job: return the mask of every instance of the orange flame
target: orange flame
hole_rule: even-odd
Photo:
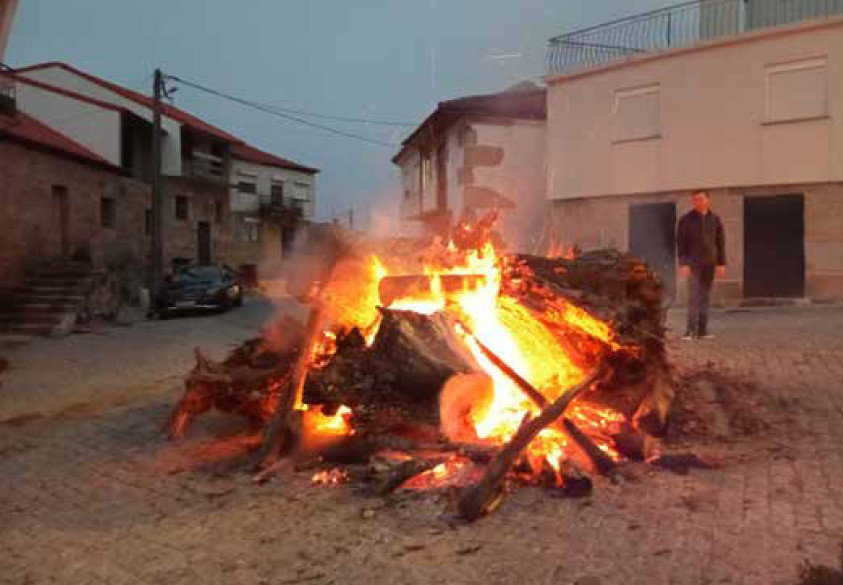
[[[538,409],[505,373],[493,364],[478,347],[478,340],[550,400],[558,398],[561,392],[581,381],[586,374],[550,329],[515,298],[501,293],[501,264],[490,242],[477,249],[458,250],[451,241],[422,267],[421,272],[430,278],[430,288],[421,295],[396,299],[388,307],[428,314],[445,310],[467,326],[469,331],[458,327],[458,332],[478,365],[493,381],[494,392],[490,403],[471,410],[469,417],[478,438],[487,442],[503,443],[509,440],[517,430],[526,413],[537,414]],[[569,330],[574,330],[614,349],[618,348],[612,328],[584,310],[565,301],[555,299],[542,319]],[[534,470],[539,470],[544,459],[556,470],[568,445],[565,434],[555,429],[545,429],[529,446],[527,458]],[[576,422],[600,447],[614,456],[607,433],[608,425],[624,418],[610,409],[581,408],[576,411]],[[471,275],[473,284],[457,291],[443,291],[443,277],[450,275]],[[420,483],[430,483],[437,475],[448,471],[448,466],[443,464],[426,473]],[[381,262],[376,263],[378,274],[388,275]]]

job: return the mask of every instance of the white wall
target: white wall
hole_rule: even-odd
[[[524,252],[532,251],[540,238],[544,214],[546,210],[545,145],[545,122],[517,121],[509,124],[472,123],[477,135],[479,145],[501,146],[505,152],[500,165],[493,167],[478,167],[474,169],[474,185],[492,189],[516,204],[516,208],[503,214],[503,231],[506,241],[513,250]]]
[[[23,72],[21,75],[83,95],[125,108],[147,121],[152,121],[152,114],[151,109],[65,69],[57,66]],[[162,128],[166,134],[162,142],[162,174],[178,176],[182,174],[181,145],[180,123],[166,116],[162,116],[161,122]]]
[[[313,218],[315,213],[316,183],[315,175],[284,168],[258,164],[233,158],[231,180],[232,185],[231,194],[231,208],[232,212],[251,213],[257,213],[261,196],[268,198],[271,194],[271,186],[273,179],[284,181],[284,198],[306,199],[305,214],[304,219],[309,220]],[[257,178],[257,195],[241,193],[237,190],[236,185],[240,178],[240,172]]]
[[[18,108],[47,126],[67,136],[117,166],[121,166],[121,116],[120,112],[78,100],[21,82],[16,82],[16,91]]]
[[[562,199],[749,185],[756,186],[843,180],[843,21],[828,25],[809,24],[798,28],[761,32],[707,46],[675,51],[661,56],[645,56],[626,63],[584,73],[549,80],[547,156],[548,164],[548,197]],[[766,97],[769,66],[814,58],[827,56],[828,114],[827,118],[769,124]],[[613,106],[618,90],[654,85],[660,88],[660,137],[629,141],[613,141]]]
[[[460,139],[461,134],[475,132],[477,145],[503,148],[504,154],[501,163],[493,167],[473,167],[473,187],[492,189],[516,204],[516,209],[502,211],[501,229],[511,249],[519,251],[531,251],[535,240],[540,237],[546,202],[545,153],[546,136],[544,122],[504,120],[495,121],[464,119],[449,128],[445,137],[447,148],[447,207],[455,221],[461,219],[465,211],[464,184],[462,178],[465,166],[465,148]],[[435,149],[431,155],[432,172],[426,180],[424,193],[419,194],[420,157],[417,150],[412,149],[399,161],[402,180],[402,218],[410,218],[436,209],[437,181]],[[404,190],[410,190],[410,199],[404,199]]]

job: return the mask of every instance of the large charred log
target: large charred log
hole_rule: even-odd
[[[659,277],[638,258],[611,250],[599,250],[571,258],[548,258],[524,255],[510,257],[503,280],[503,292],[517,298],[565,344],[573,356],[580,356],[580,365],[592,365],[593,356],[598,355],[612,375],[597,391],[589,394],[587,400],[596,405],[616,410],[651,434],[663,434],[673,393],[665,349],[665,309],[662,303],[663,287]],[[587,333],[568,327],[560,327],[558,320],[549,318],[562,300],[611,325],[619,350],[605,351],[605,345]]]

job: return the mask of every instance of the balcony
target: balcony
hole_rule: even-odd
[[[690,46],[703,42],[742,34],[746,32],[814,20],[829,19],[843,14],[843,0],[697,0],[641,14],[573,32],[550,39],[546,59],[547,75],[559,75],[595,67],[646,53]]]
[[[294,227],[300,224],[305,218],[305,206],[306,202],[277,196],[268,196],[262,195],[259,197],[260,205],[259,209],[262,217],[267,220],[273,221],[285,227]]]
[[[198,151],[192,151],[190,158],[183,158],[183,174],[186,176],[217,181],[227,181],[227,175],[228,175],[224,158],[222,157]]]

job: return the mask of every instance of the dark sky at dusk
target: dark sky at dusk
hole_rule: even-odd
[[[541,78],[547,38],[563,32],[671,4],[662,0],[301,0],[297,1],[273,0],[147,0],[141,3],[124,0],[21,0],[6,58],[13,67],[57,59],[134,89],[149,93],[154,68],[254,101],[333,115],[383,119],[414,124],[424,119],[440,100],[499,90],[523,80]],[[371,209],[397,201],[397,172],[389,160],[398,147],[376,145],[335,135],[270,116],[184,87],[175,94],[175,104],[264,149],[323,170],[318,179],[318,216],[324,220],[353,206],[361,218]],[[313,121],[397,145],[412,128],[355,124],[309,118]]]

